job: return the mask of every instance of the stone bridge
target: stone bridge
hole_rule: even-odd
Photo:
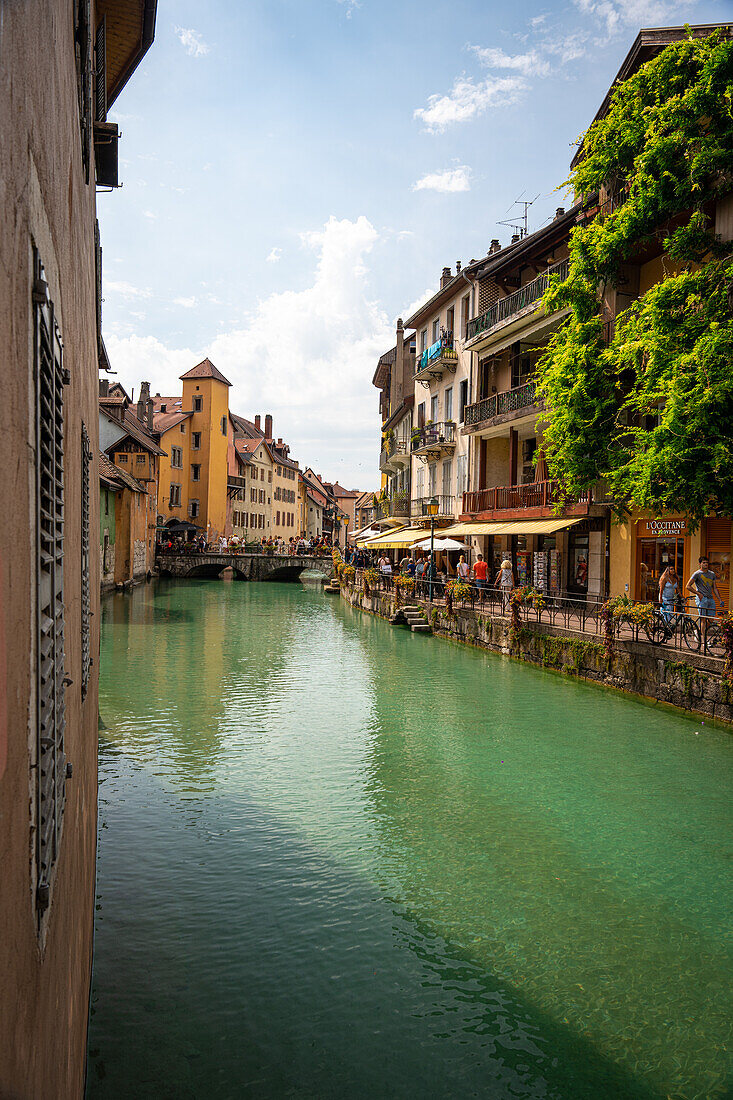
[[[303,555],[236,554],[207,552],[196,553],[160,552],[156,555],[156,566],[161,576],[168,576],[184,578],[218,577],[223,570],[230,567],[237,578],[254,581],[296,581],[303,571],[312,571],[330,578],[333,572],[331,557]]]

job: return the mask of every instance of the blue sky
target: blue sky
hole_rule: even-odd
[[[529,213],[529,229],[540,228],[566,199],[555,190],[566,179],[576,137],[587,127],[640,27],[731,19],[733,5],[727,0],[576,0],[514,4],[465,0],[250,0],[246,5],[225,0],[159,0],[155,43],[110,114],[121,125],[121,191],[98,196],[104,259],[103,329],[112,364],[128,390],[146,378],[159,393],[180,393],[179,376],[207,354],[233,383],[229,404],[244,416],[273,413],[276,435],[289,440],[294,458],[351,487],[374,488],[378,483],[379,419],[372,377],[378,356],[394,344],[394,324],[436,289],[442,267],[485,255],[492,237],[507,242],[512,230],[499,224],[519,194],[536,201]]]

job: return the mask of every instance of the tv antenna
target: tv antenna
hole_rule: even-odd
[[[531,200],[524,200],[523,195],[527,192],[523,191],[520,195],[508,208],[506,213],[509,213],[513,206],[518,205],[522,206],[523,210],[518,219],[510,219],[499,221],[497,224],[505,225],[514,229],[519,235],[521,239],[528,235],[528,210],[539,197],[539,193]]]

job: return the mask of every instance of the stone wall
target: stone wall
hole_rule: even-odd
[[[733,724],[733,691],[721,678],[719,661],[692,653],[686,654],[645,643],[617,640],[610,658],[606,653],[601,639],[543,624],[525,624],[513,649],[510,644],[510,623],[508,618],[483,616],[469,609],[458,609],[450,617],[443,606],[430,609],[426,601],[410,600],[423,607],[436,635],[483,648],[574,676],[679,707]],[[354,606],[387,619],[392,618],[399,609],[392,595],[378,593],[367,596],[359,589],[342,588],[341,596]]]

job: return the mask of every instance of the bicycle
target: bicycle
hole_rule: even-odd
[[[686,611],[665,611],[655,607],[651,622],[644,627],[648,639],[652,645],[658,646],[667,643],[676,633],[680,634],[688,649],[695,652],[699,652],[702,640],[699,622]]]

